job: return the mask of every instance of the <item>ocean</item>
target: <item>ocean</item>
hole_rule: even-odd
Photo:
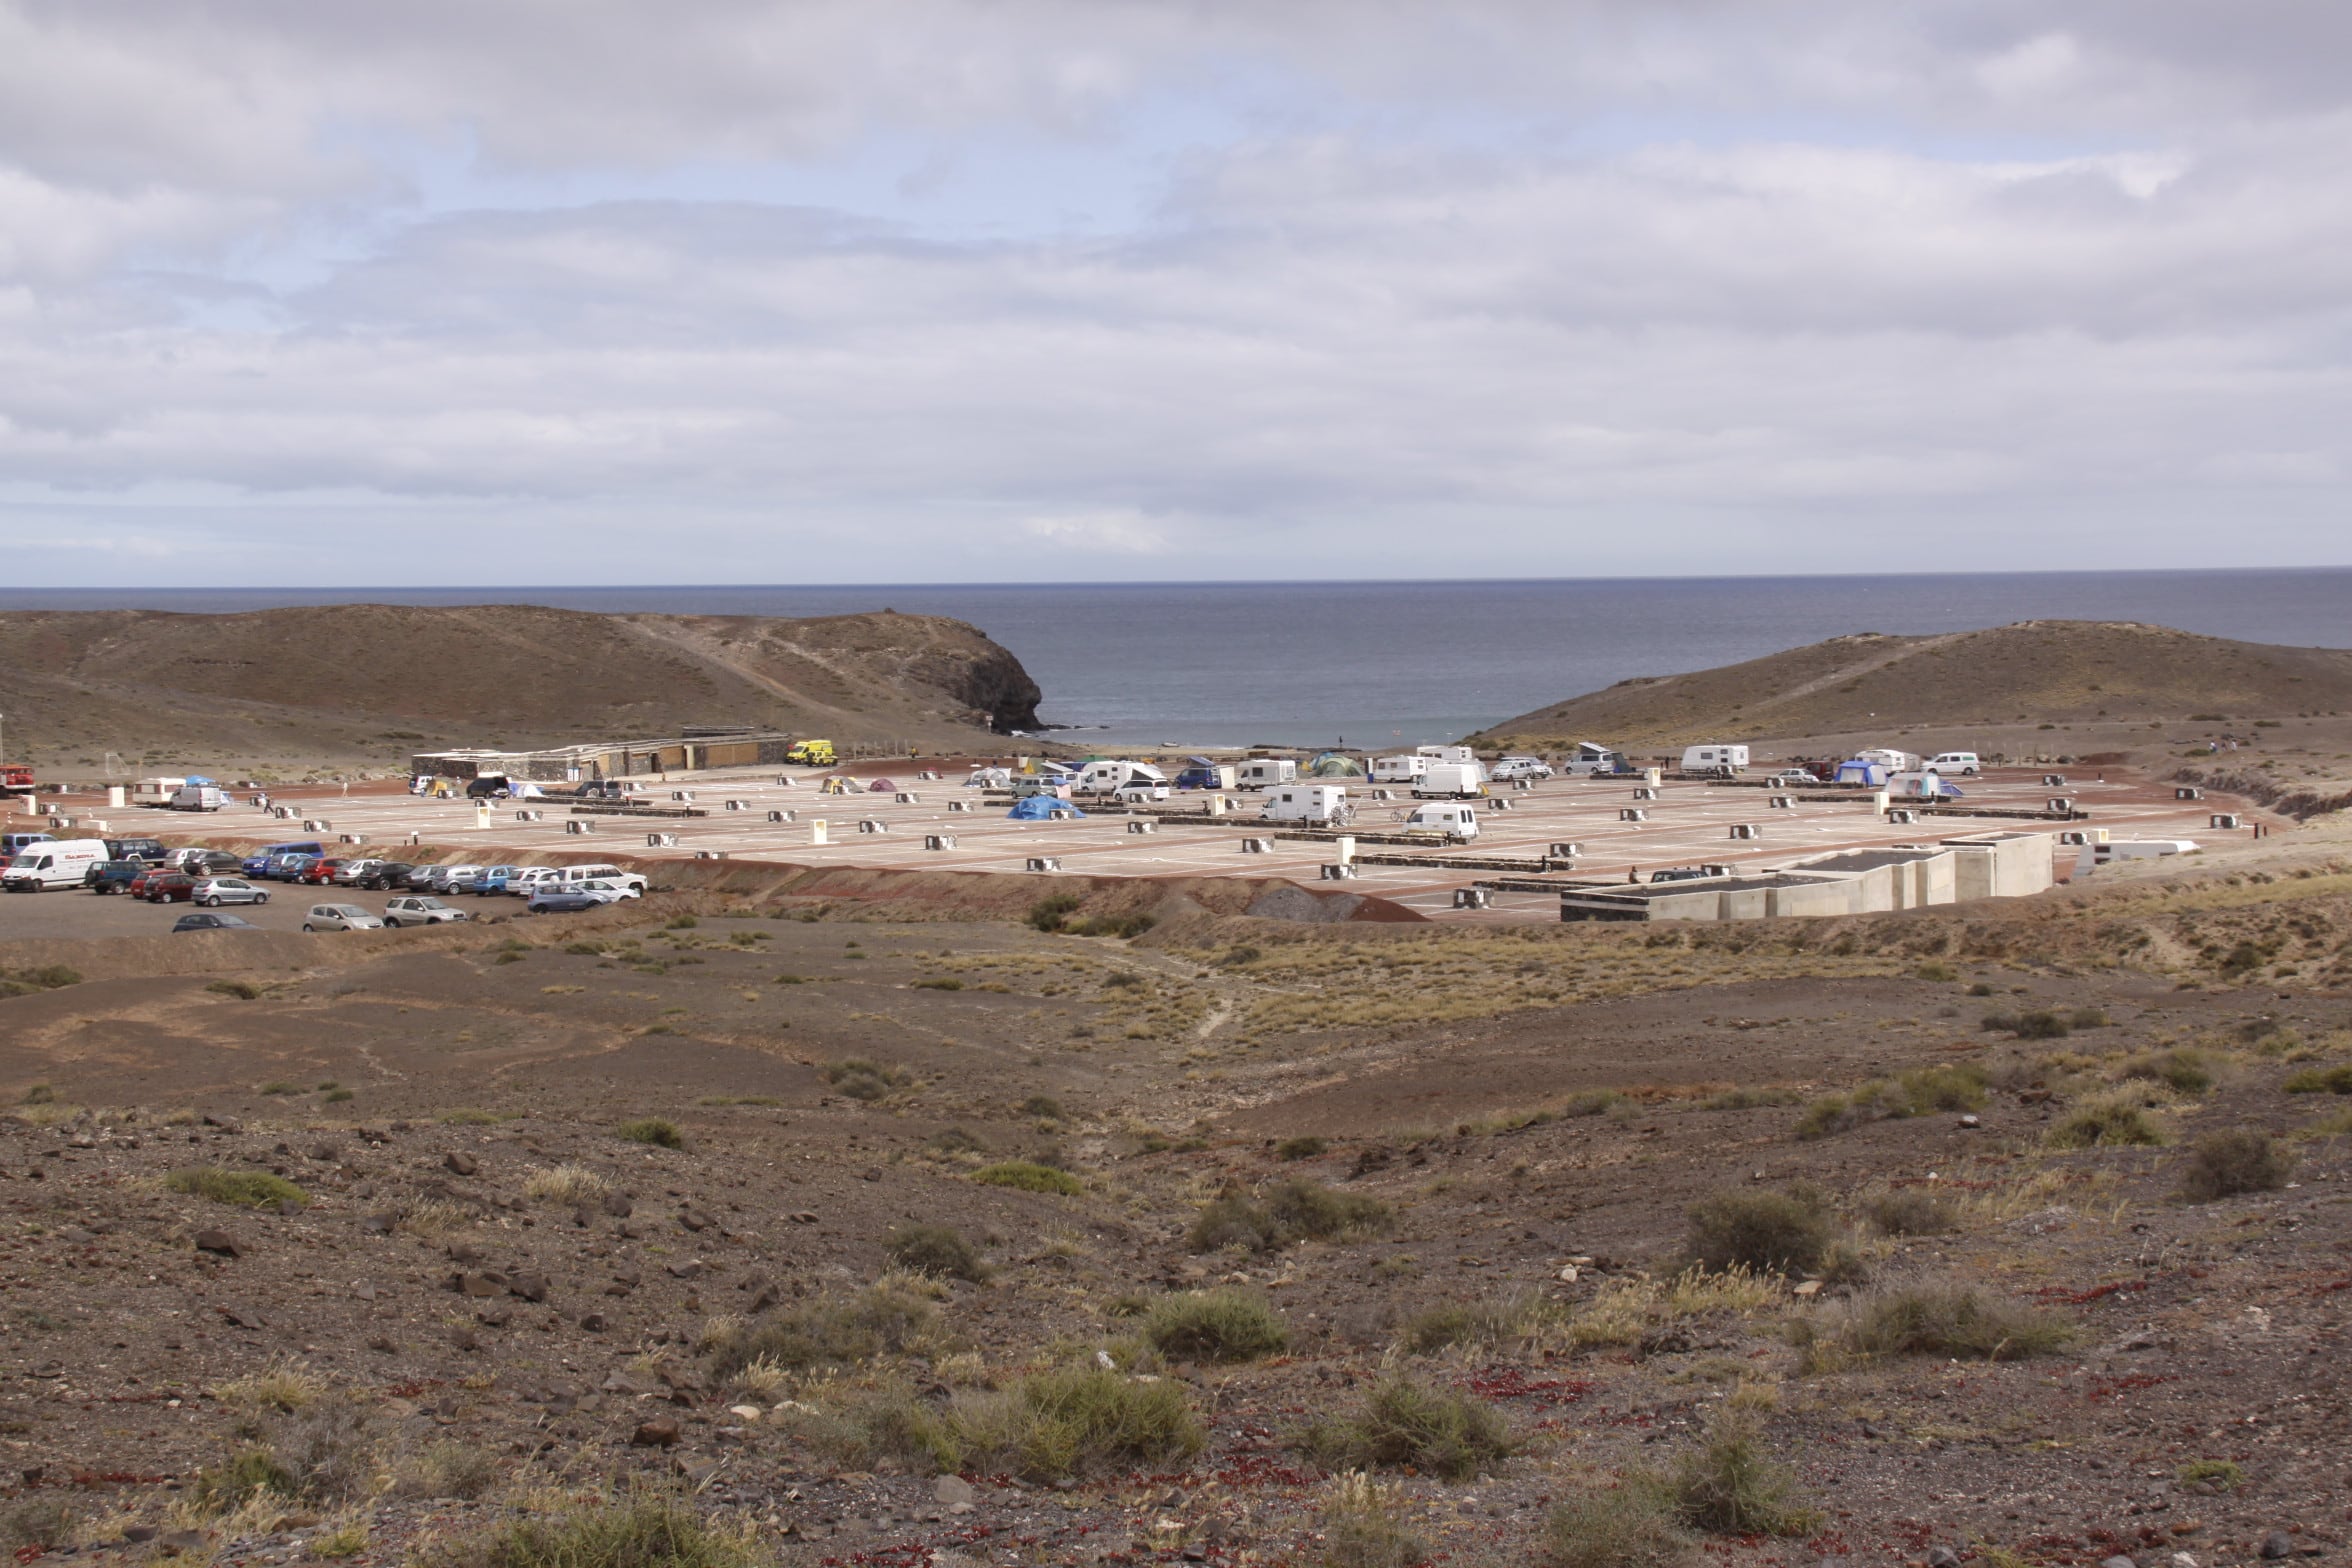
[[[524,602],[589,610],[801,616],[890,608],[964,618],[1012,650],[1042,685],[1046,721],[1079,728],[1065,740],[1109,746],[1339,745],[1367,749],[1450,740],[1519,713],[1631,677],[1719,666],[1848,632],[1933,633],[2039,618],[2147,621],[2220,637],[2298,645],[2352,646],[2352,567],[2330,569],[1605,580],[1057,585],[716,586],[242,589],[0,589],[0,609],[153,608],[205,612],[358,601],[431,605]]]

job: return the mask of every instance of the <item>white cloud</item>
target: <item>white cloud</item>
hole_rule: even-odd
[[[1093,512],[1029,517],[1021,525],[1029,535],[1056,544],[1090,552],[1145,555],[1165,553],[1170,547],[1170,539],[1162,527],[1133,508],[1113,508]]]

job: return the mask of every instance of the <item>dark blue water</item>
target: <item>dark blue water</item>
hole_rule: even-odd
[[[809,615],[887,608],[965,618],[1014,651],[1044,687],[1049,722],[1102,727],[1068,739],[1143,744],[1407,744],[1453,739],[1500,719],[1628,678],[1712,667],[1849,632],[1931,633],[2037,618],[2140,620],[2222,637],[2300,645],[2352,646],[2352,567],[2295,571],[2135,572],[1705,579],[1121,585],[508,587],[467,589],[0,590],[0,609],[141,607],[213,612],[363,600],[429,605],[515,601],[600,611]]]

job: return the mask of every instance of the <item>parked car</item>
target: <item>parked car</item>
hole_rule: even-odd
[[[1181,791],[1218,789],[1221,785],[1220,774],[1216,768],[1207,766],[1192,766],[1181,770],[1172,780],[1174,788]]]
[[[358,886],[379,867],[385,864],[379,857],[345,859],[339,862],[333,876],[334,886]]]
[[[175,933],[196,931],[254,931],[259,929],[239,916],[202,911],[180,916],[171,929]]]
[[[134,859],[101,861],[91,867],[86,876],[85,885],[97,894],[119,894],[129,889],[150,868],[145,861]]]
[[[1648,880],[1653,883],[1667,883],[1714,878],[1728,875],[1731,868],[1721,865],[1703,865],[1666,868],[1652,872]]]
[[[383,916],[383,924],[393,928],[465,921],[472,918],[469,914],[444,903],[438,898],[426,896],[401,896],[389,900]]]
[[[642,888],[622,880],[606,878],[591,878],[568,885],[596,896],[603,902],[614,903],[642,897]]]
[[[105,841],[111,859],[162,862],[169,858],[169,853],[159,840],[152,838],[109,838]]]
[[[1522,756],[1506,756],[1499,759],[1489,770],[1489,776],[1492,780],[1505,782],[1543,780],[1553,777],[1553,770],[1537,758]]]
[[[575,912],[602,907],[613,900],[599,892],[591,891],[587,884],[566,885],[550,881],[537,885],[526,898],[525,911],[531,914]]]
[[[409,891],[430,892],[439,892],[439,885],[445,877],[448,867],[438,864],[411,865],[403,884]]]
[[[506,893],[511,878],[522,868],[511,865],[495,865],[482,868],[471,880],[467,890],[477,896],[486,896]]]
[[[559,868],[547,867],[524,867],[510,875],[503,890],[508,894],[525,898],[544,887],[562,885],[563,880]]]
[[[310,865],[315,864],[320,857],[307,852],[290,852],[270,856],[260,874],[263,879],[285,882],[299,882]]]
[[[192,892],[192,901],[208,908],[228,904],[266,904],[269,899],[269,891],[239,877],[219,876],[195,882]]]
[[[140,881],[140,896],[153,903],[183,902],[192,900],[198,880],[181,872],[160,871],[151,873]]]
[[[334,885],[336,874],[347,861],[340,858],[321,858],[314,860],[304,868],[297,880],[306,885]]]
[[[474,864],[460,864],[439,868],[439,874],[429,889],[434,893],[448,895],[472,893],[474,880],[484,868]]]
[[[386,891],[406,887],[406,880],[413,867],[407,863],[392,861],[381,861],[374,864],[365,876],[357,879],[353,885],[366,889]]]
[[[186,874],[174,866],[148,866],[141,870],[126,886],[125,891],[133,898],[146,898],[155,882],[163,877]]]
[[[305,932],[320,931],[344,931],[382,928],[386,922],[359,906],[347,904],[318,904],[307,911],[302,928]]]
[[[198,877],[217,874],[245,874],[243,858],[225,851],[200,848],[180,848],[165,856],[165,863],[173,869]]]

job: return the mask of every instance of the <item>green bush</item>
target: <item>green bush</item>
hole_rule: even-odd
[[[265,1447],[246,1447],[223,1466],[200,1468],[190,1497],[194,1510],[201,1516],[214,1517],[231,1512],[257,1496],[267,1493],[291,1499],[296,1495],[293,1480]]]
[[[262,988],[249,981],[223,978],[212,981],[204,988],[207,992],[230,996],[245,1000],[256,1000],[263,994]]]
[[[885,1249],[892,1262],[902,1269],[937,1278],[954,1278],[979,1283],[989,1275],[976,1249],[955,1229],[944,1225],[915,1223],[895,1227],[886,1238]]]
[[[79,972],[65,965],[50,965],[21,970],[11,973],[0,972],[0,998],[13,997],[80,984],[83,979]]]
[[[2053,1148],[2078,1149],[2107,1146],[2154,1146],[2164,1143],[2164,1136],[2137,1093],[2125,1092],[2095,1097],[2081,1104],[2053,1126],[2045,1141]]]
[[[1047,895],[1033,904],[1027,913],[1026,920],[1029,925],[1042,932],[1061,932],[1067,917],[1081,906],[1082,900],[1078,895],[1066,893]]]
[[[552,1514],[517,1518],[429,1549],[418,1558],[424,1568],[764,1568],[772,1559],[748,1533],[714,1525],[682,1498],[645,1493],[611,1502],[569,1507]]]
[[[1020,1108],[1023,1114],[1041,1119],[1058,1121],[1066,1119],[1064,1108],[1056,1098],[1044,1095],[1035,1095],[1024,1101]]]
[[[1872,1197],[1863,1206],[1863,1214],[1876,1229],[1888,1236],[1912,1236],[1946,1233],[1958,1227],[1957,1206],[1947,1196],[1924,1189],[1913,1187],[1895,1189]]]
[[[1713,1534],[1736,1536],[1797,1536],[1815,1529],[1822,1515],[1803,1502],[1792,1470],[1770,1458],[1760,1428],[1749,1412],[1726,1410],[1716,1415],[1697,1449],[1686,1453],[1673,1470],[1669,1483],[1678,1515],[1692,1527]]]
[[[2136,1079],[2163,1083],[2174,1091],[2185,1094],[2201,1093],[2215,1082],[2212,1064],[2205,1054],[2192,1048],[2183,1047],[2133,1057],[2126,1061],[2117,1076],[2124,1080]]]
[[[1091,1364],[1030,1374],[1003,1391],[960,1393],[942,1408],[928,1404],[899,1387],[859,1400],[838,1416],[814,1422],[807,1436],[836,1462],[867,1468],[885,1458],[944,1472],[1010,1473],[1031,1482],[1048,1483],[1113,1468],[1170,1466],[1188,1460],[1205,1445],[1206,1435],[1174,1380],[1141,1382]]]
[[[1231,1288],[1163,1296],[1150,1305],[1140,1329],[1143,1338],[1164,1355],[1182,1361],[1231,1363],[1245,1362],[1281,1352],[1288,1342],[1282,1318],[1259,1296]]]
[[[1327,1239],[1382,1231],[1394,1220],[1390,1206],[1367,1195],[1342,1193],[1310,1180],[1291,1178],[1275,1184],[1258,1200],[1237,1189],[1221,1195],[1202,1208],[1188,1232],[1188,1242],[1194,1251],[1212,1251],[1239,1245],[1259,1252],[1272,1251],[1305,1239]]]
[[[881,1065],[865,1058],[849,1058],[828,1062],[821,1068],[826,1081],[844,1095],[860,1101],[874,1102],[886,1099],[891,1093],[912,1083],[913,1075],[903,1067]]]
[[[2183,1174],[2182,1195],[2193,1202],[2207,1202],[2251,1192],[2278,1190],[2284,1186],[2295,1165],[2295,1155],[2285,1144],[2256,1129],[2240,1128],[2213,1131],[2196,1139]]]
[[[1505,1421],[1489,1407],[1456,1391],[1436,1389],[1394,1372],[1372,1387],[1358,1410],[1313,1421],[1294,1438],[1295,1446],[1328,1469],[1411,1468],[1449,1480],[1465,1480],[1505,1458],[1518,1446]]]
[[[2050,1010],[2037,1010],[2019,1014],[1997,1013],[1985,1015],[1980,1022],[1985,1031],[2010,1032],[2020,1039],[2033,1040],[2066,1038],[2072,1031],[2073,1025],[2067,1016]]]
[[[290,1181],[267,1172],[236,1170],[216,1166],[175,1170],[163,1180],[167,1191],[201,1197],[220,1203],[257,1209],[278,1207],[289,1202],[305,1207],[309,1200],[304,1190]]]
[[[995,1163],[973,1172],[970,1178],[976,1182],[1031,1192],[1077,1197],[1084,1192],[1084,1184],[1070,1173],[1032,1162],[1015,1160]]]
[[[1677,1518],[1674,1500],[1661,1478],[1637,1472],[1615,1488],[1582,1490],[1556,1505],[1545,1522],[1541,1562],[1548,1568],[1679,1568],[1697,1561],[1694,1540]]]
[[[2283,1085],[2285,1092],[2292,1094],[2328,1093],[2342,1095],[2352,1094],[2352,1063],[2330,1068],[2313,1068],[2293,1075],[2286,1079]]]
[[[1838,1338],[1847,1350],[1866,1355],[1934,1355],[1998,1360],[2017,1359],[2062,1349],[2076,1338],[2072,1324],[2042,1311],[1969,1286],[1930,1284],[1889,1289],[1869,1295],[1853,1305],[1840,1324]]]
[[[1844,1094],[1834,1094],[1814,1101],[1800,1118],[1794,1132],[1802,1140],[1820,1139],[1881,1118],[1906,1118],[1941,1112],[1980,1110],[1987,1098],[1988,1079],[1983,1070],[1970,1064],[1956,1063],[1910,1069],[1891,1080],[1871,1080]]]
[[[626,1141],[673,1150],[681,1150],[686,1146],[682,1131],[673,1123],[663,1118],[640,1118],[623,1123],[615,1128],[616,1136]]]
[[[1714,1272],[1742,1268],[1763,1272],[1808,1274],[1818,1269],[1836,1236],[1836,1224],[1825,1197],[1810,1186],[1799,1185],[1778,1191],[1728,1189],[1692,1205],[1688,1211],[1690,1259],[1699,1266]]]
[[[850,1366],[884,1354],[900,1354],[933,1332],[938,1318],[931,1301],[906,1284],[884,1281],[849,1295],[831,1295],[774,1309],[710,1348],[714,1372],[728,1377],[755,1361],[765,1360],[792,1372],[823,1366]]]

